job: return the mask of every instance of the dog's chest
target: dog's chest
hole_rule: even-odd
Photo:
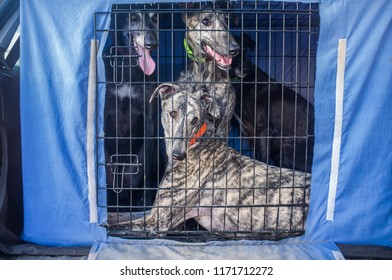
[[[139,86],[134,86],[127,84],[123,84],[115,90],[113,92],[121,101],[125,98],[129,98],[131,100],[138,98],[142,98],[143,97],[143,93]]]

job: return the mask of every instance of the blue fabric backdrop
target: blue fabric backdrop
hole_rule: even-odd
[[[316,242],[321,241],[385,245],[392,246],[392,154],[390,142],[392,131],[392,100],[391,96],[392,80],[392,2],[388,0],[373,1],[359,0],[321,0],[320,8],[321,20],[321,30],[318,49],[315,101],[316,123],[315,133],[316,137],[310,210],[304,241]],[[114,1],[44,0],[21,0],[21,111],[25,224],[22,238],[27,241],[50,245],[91,245],[94,240],[106,241],[106,230],[96,223],[90,224],[87,193],[86,142],[87,89],[88,81],[90,40],[94,38],[94,13],[98,11],[109,11]],[[342,140],[334,221],[326,221],[326,203],[328,195],[334,125],[337,48],[339,38],[347,39],[346,75],[344,91]],[[96,21],[97,28],[109,28],[108,19]],[[99,94],[98,103],[99,117],[103,111],[103,95]],[[99,209],[99,221],[105,223],[106,211]],[[103,173],[98,178],[98,186],[106,183]],[[103,162],[103,154],[98,154],[99,160]],[[98,61],[101,70],[103,66],[102,61]],[[97,132],[102,134],[102,124]],[[101,44],[104,38],[97,37]],[[126,3],[137,1],[120,1]]]
[[[388,0],[375,1],[357,0],[353,1],[343,0],[323,0],[320,4],[321,29],[319,39],[316,69],[315,110],[316,119],[315,130],[315,140],[310,209],[307,226],[307,238],[311,240],[330,240],[335,242],[385,245],[392,246],[392,147],[390,141],[392,133],[392,2]],[[335,116],[335,96],[337,61],[338,39],[347,39],[347,45],[343,110],[342,136],[334,221],[326,221],[326,212],[331,166],[331,158]]]

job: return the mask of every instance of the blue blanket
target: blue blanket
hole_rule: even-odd
[[[392,2],[388,0],[372,1],[325,0],[320,2],[321,28],[317,57],[317,72],[315,98],[316,132],[310,209],[304,241],[312,242],[323,241],[383,245],[392,246],[392,150],[391,146],[392,128],[392,100],[391,96],[392,80]],[[25,224],[22,237],[26,241],[49,245],[90,245],[96,240],[105,242],[107,238],[106,230],[98,224],[106,222],[106,210],[98,207],[98,222],[90,222],[88,191],[86,140],[90,41],[96,37],[101,51],[105,40],[104,33],[94,34],[94,22],[97,29],[108,28],[110,19],[101,17],[95,22],[94,13],[100,11],[110,11],[113,1],[103,0],[80,1],[76,0],[21,0],[21,114]],[[336,102],[338,46],[339,38],[346,41],[344,71],[343,90],[338,91],[342,99]],[[94,132],[102,136],[102,123],[104,87],[99,85],[97,98],[98,130]],[[102,168],[98,168],[97,187],[105,187],[105,176]],[[98,58],[99,81],[104,81],[102,60]],[[96,160],[105,161],[102,151]]]

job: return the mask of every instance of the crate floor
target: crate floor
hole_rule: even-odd
[[[130,259],[139,260],[314,260],[329,260],[344,259],[343,255],[339,249],[333,242],[313,243],[302,243],[296,242],[296,239],[287,239],[283,241],[276,242],[268,241],[239,241],[217,242],[195,243],[187,243],[170,240],[129,240],[117,238],[110,238],[108,242],[95,242],[91,249],[88,259],[95,260],[126,260]]]

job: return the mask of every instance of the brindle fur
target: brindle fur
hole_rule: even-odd
[[[183,13],[182,18],[187,27],[186,38],[188,44],[193,53],[194,59],[189,61],[187,68],[183,70],[177,80],[181,84],[189,86],[188,92],[195,92],[199,82],[206,85],[216,101],[214,111],[210,113],[214,115],[216,130],[216,136],[223,137],[227,137],[229,129],[229,122],[233,116],[235,100],[235,92],[233,87],[230,83],[229,71],[230,65],[221,66],[214,59],[206,53],[205,48],[206,45],[210,46],[214,51],[225,57],[232,57],[238,54],[240,47],[228,30],[228,15],[221,12],[207,10],[202,12],[192,13]]]
[[[230,147],[221,139],[213,139],[214,130],[208,110],[215,100],[201,89],[191,95],[174,84],[162,84],[155,91],[152,98],[159,93],[161,97],[162,112],[161,119],[164,128],[167,147],[167,153],[169,157],[178,149],[186,154],[185,161],[176,160],[172,157],[158,190],[154,205],[149,215],[132,221],[130,227],[132,231],[164,232],[174,229],[187,220],[193,218],[205,229],[219,233],[224,231],[249,232],[271,231],[276,232],[286,232],[304,229],[309,199],[310,174],[271,166],[242,155]],[[208,130],[191,147],[188,140],[193,137],[205,121]]]

